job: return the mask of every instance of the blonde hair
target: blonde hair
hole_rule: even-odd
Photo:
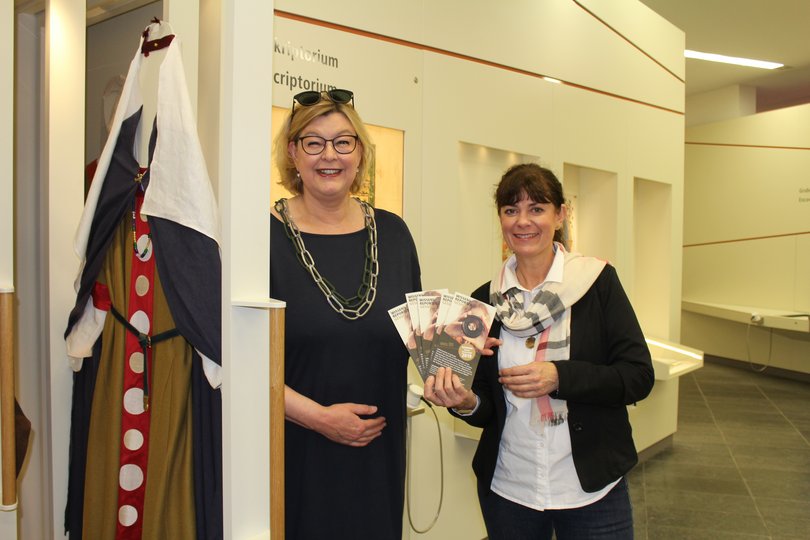
[[[302,194],[303,185],[289,150],[289,143],[295,141],[308,125],[314,120],[320,117],[335,113],[339,113],[345,116],[352,126],[358,136],[362,153],[357,173],[352,183],[350,190],[353,194],[359,191],[366,176],[369,166],[374,163],[374,149],[373,144],[363,122],[353,106],[349,104],[336,103],[323,95],[321,101],[311,106],[296,106],[294,110],[285,120],[283,125],[274,142],[273,153],[275,160],[275,164],[281,176],[280,184],[293,194]]]

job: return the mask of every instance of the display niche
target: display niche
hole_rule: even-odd
[[[568,232],[570,250],[614,262],[617,258],[617,188],[617,173],[564,163],[562,180],[569,212]]]
[[[511,254],[501,237],[500,226],[494,202],[494,190],[506,170],[511,166],[522,163],[539,163],[540,159],[535,156],[459,141],[458,148],[459,178],[461,184],[458,189],[459,207],[465,210],[460,216],[463,221],[462,230],[476,233],[461,235],[461,241],[467,243],[461,253],[482,253],[482,239],[486,239],[486,246],[489,246],[489,260],[492,266],[491,273],[497,271],[503,261]],[[490,216],[490,219],[481,219],[482,216]]]

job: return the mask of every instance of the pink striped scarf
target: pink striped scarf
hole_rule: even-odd
[[[524,291],[515,286],[505,290],[504,274],[511,259],[505,262],[490,286],[490,302],[496,309],[496,317],[502,322],[504,330],[515,336],[523,338],[536,336],[538,341],[535,361],[569,360],[570,354],[570,337],[571,307],[589,290],[607,262],[595,258],[567,252],[561,244],[555,244],[557,249],[562,249],[564,257],[563,278],[561,282],[545,282],[528,305],[524,305]],[[564,400],[551,399],[547,394],[534,399],[536,406],[532,409],[531,424],[537,426],[558,425],[567,419],[567,406]]]

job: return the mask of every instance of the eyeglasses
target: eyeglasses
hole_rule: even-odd
[[[339,104],[345,104],[350,102],[354,107],[353,91],[342,89],[332,89],[325,91],[306,91],[296,94],[293,98],[291,117],[295,112],[295,105],[296,101],[300,106],[308,107],[319,103],[324,95],[333,102]]]
[[[334,150],[339,154],[349,154],[353,152],[357,145],[358,135],[343,135],[329,140],[319,136],[304,136],[297,139],[299,141],[304,152],[310,155],[319,155],[325,150],[327,143],[331,143]]]

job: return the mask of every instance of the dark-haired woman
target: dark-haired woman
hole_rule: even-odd
[[[471,390],[465,389],[451,371],[442,368],[425,385],[425,398],[451,409],[451,413],[484,430],[472,464],[478,480],[479,500],[490,540],[551,539],[554,532],[557,539],[629,539],[633,537],[632,511],[624,475],[638,462],[625,406],[645,398],[652,389],[654,378],[650,355],[635,314],[613,267],[603,261],[566,251],[560,236],[566,213],[562,185],[550,170],[534,164],[520,164],[507,170],[494,193],[503,236],[513,253],[492,281],[475,290],[472,297],[492,303],[498,311],[490,335],[501,339],[495,355],[481,358]]]
[[[285,383],[286,429],[286,539],[401,539],[405,457],[405,405],[407,353],[386,311],[403,302],[405,293],[420,290],[420,270],[413,240],[404,222],[394,214],[370,206],[351,196],[359,190],[374,155],[367,131],[353,106],[353,94],[345,89],[325,92],[304,92],[295,96],[292,110],[276,140],[274,155],[285,187],[296,196],[276,202],[271,223],[271,296],[286,301]]]

